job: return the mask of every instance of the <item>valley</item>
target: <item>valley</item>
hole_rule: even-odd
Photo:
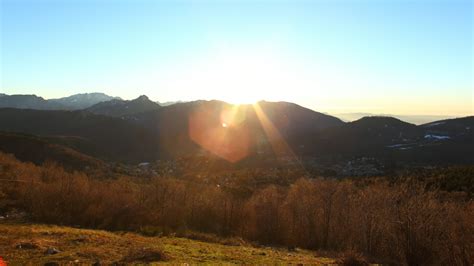
[[[332,264],[360,263],[421,265],[434,263],[455,264],[472,259],[472,234],[460,233],[471,229],[474,164],[474,117],[457,118],[416,125],[391,117],[365,117],[350,123],[288,102],[260,102],[250,105],[233,105],[220,101],[181,102],[162,107],[145,96],[131,101],[113,99],[78,110],[43,110],[0,107],[0,241],[0,256],[10,264],[31,262],[41,264],[99,263],[104,264],[163,263],[258,264],[277,263]]]

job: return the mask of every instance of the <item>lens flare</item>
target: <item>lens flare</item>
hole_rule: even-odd
[[[241,120],[236,119],[239,106],[232,106],[222,105],[218,106],[204,105],[195,109],[189,117],[189,135],[192,140],[206,150],[230,162],[236,162],[248,156],[250,151],[251,142],[248,125]]]

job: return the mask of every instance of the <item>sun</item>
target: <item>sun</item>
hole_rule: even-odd
[[[171,93],[176,93],[181,99],[189,99],[222,100],[234,104],[251,104],[262,100],[273,101],[292,101],[295,97],[295,91],[310,90],[315,87],[314,79],[316,71],[309,71],[307,67],[295,57],[287,54],[280,49],[272,49],[268,47],[261,48],[255,47],[248,48],[235,46],[223,47],[204,52],[198,56],[192,57],[187,61],[176,61],[171,68],[159,69],[153,72],[153,78],[148,84],[153,87],[166,89]]]
[[[228,50],[209,57],[207,61],[195,68],[195,72],[193,76],[194,85],[204,94],[209,95],[213,98],[222,100],[234,104],[251,104],[263,100],[270,100],[273,98],[284,98],[281,92],[285,90],[290,85],[286,78],[289,72],[284,69],[284,63],[278,55],[270,53],[251,51]]]

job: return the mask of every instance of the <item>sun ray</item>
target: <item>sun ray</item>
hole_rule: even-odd
[[[264,131],[268,141],[270,144],[275,154],[279,160],[287,160],[296,164],[305,172],[306,172],[301,162],[286,141],[272,122],[267,116],[259,104],[260,103],[256,103],[252,105],[254,109],[258,119]]]

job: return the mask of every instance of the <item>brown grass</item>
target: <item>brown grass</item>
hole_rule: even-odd
[[[312,252],[305,250],[299,250],[290,254],[283,249],[246,247],[242,246],[230,246],[175,237],[146,237],[135,234],[120,232],[115,233],[98,230],[90,230],[56,226],[32,224],[0,224],[0,254],[11,265],[30,263],[36,265],[48,262],[56,262],[60,264],[82,263],[89,264],[97,262],[104,264],[120,263],[135,264],[157,262],[177,263],[248,264],[300,263],[304,264],[319,265],[333,263],[332,259],[314,256]],[[37,247],[32,249],[20,249],[15,246],[20,242],[36,243]],[[59,253],[52,255],[44,255],[47,247],[53,247],[59,250]]]

